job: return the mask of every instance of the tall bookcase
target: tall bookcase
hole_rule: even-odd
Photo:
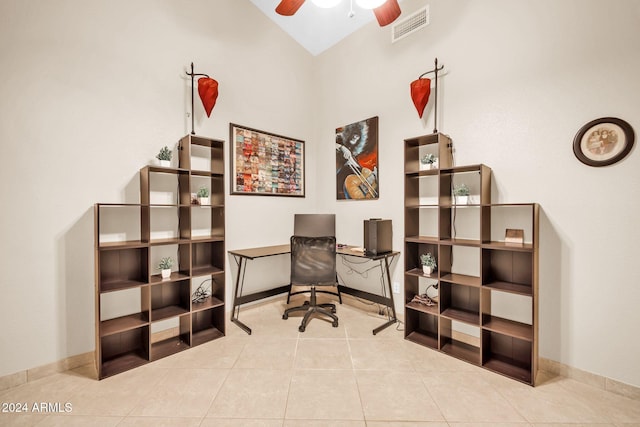
[[[95,221],[95,260],[96,364],[99,380],[223,336],[225,332],[225,215],[224,192],[224,141],[187,134],[178,142],[178,168],[147,166],[140,169],[140,204],[96,204],[94,209]],[[210,205],[192,204],[192,195],[201,187],[210,188]],[[170,257],[175,261],[169,278],[163,280],[157,266],[162,257]],[[207,297],[192,301],[192,296],[201,284],[209,292]]]
[[[438,133],[405,140],[405,271],[404,275],[405,339],[534,386],[538,362],[538,241],[539,206],[535,203],[491,204],[491,169],[485,165],[453,166],[451,141],[448,136]],[[424,274],[420,262],[420,255],[429,252],[436,258],[438,268],[429,275]],[[470,195],[467,204],[456,204],[452,189],[463,182],[470,188]],[[420,170],[420,158],[429,153],[439,157],[439,169]],[[506,229],[524,230],[524,243],[505,243]],[[414,301],[414,296],[426,294],[435,300],[435,305],[427,305]]]

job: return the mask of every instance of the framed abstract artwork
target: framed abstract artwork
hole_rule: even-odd
[[[374,117],[340,127],[336,129],[336,200],[370,200],[379,198],[378,140],[378,117]]]
[[[230,157],[231,169],[231,195],[265,195],[276,196],[305,197],[305,175],[304,142],[303,141],[230,123],[230,138],[231,152]]]
[[[621,160],[628,155],[633,146],[635,136],[632,128],[626,121],[616,118],[607,117],[594,120],[586,124],[579,130],[574,139],[573,146],[573,150],[576,157],[584,164],[595,167],[606,166],[613,164]]]

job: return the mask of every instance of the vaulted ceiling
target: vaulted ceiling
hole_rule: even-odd
[[[275,11],[276,6],[280,3],[280,0],[250,0],[252,3],[313,55],[319,54],[371,21],[375,21],[375,17],[372,11],[359,8],[352,0],[342,0],[338,6],[328,9],[319,8],[310,1],[306,1],[294,16],[279,16]],[[349,17],[352,3],[354,15]]]

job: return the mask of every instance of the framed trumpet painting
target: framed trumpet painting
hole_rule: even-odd
[[[379,198],[378,142],[378,116],[337,128],[335,145],[336,151],[336,194],[337,200],[370,200]]]
[[[231,195],[259,195],[305,197],[305,176],[304,141],[299,140],[230,123],[230,143],[232,151],[230,155],[231,169]]]

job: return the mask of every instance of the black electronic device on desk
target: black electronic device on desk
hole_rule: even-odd
[[[389,219],[372,218],[368,220],[364,220],[364,250],[366,255],[379,255],[392,252],[392,221]]]

